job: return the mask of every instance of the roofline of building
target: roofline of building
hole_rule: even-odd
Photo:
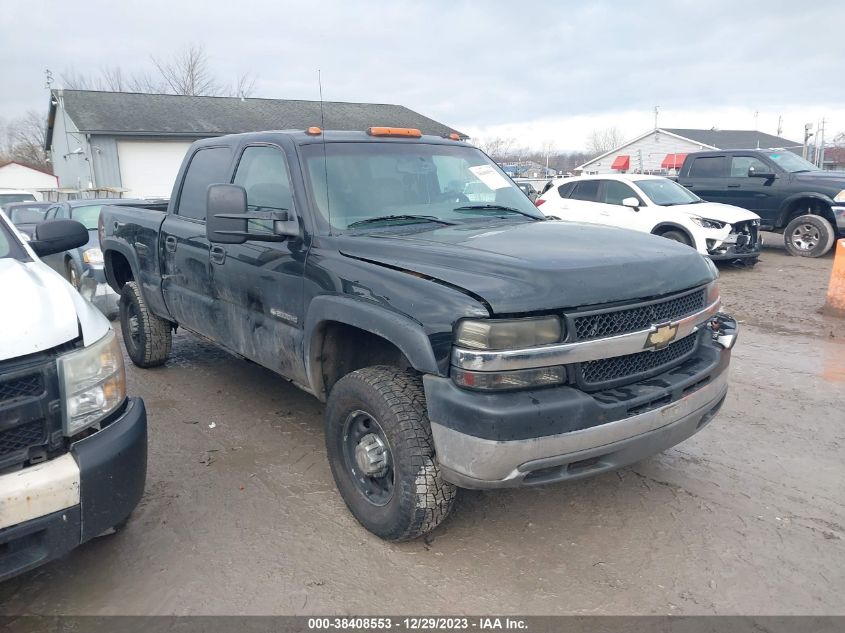
[[[714,150],[719,149],[714,146],[705,144],[690,138],[681,136],[672,132],[670,132],[663,128],[654,128],[623,144],[576,167],[575,170],[581,170],[588,165],[617,152],[639,141],[656,132],[660,132],[676,138],[690,142],[701,146],[705,148],[710,148]]]
[[[57,179],[56,175],[51,173],[46,170],[14,160],[5,160],[0,162],[0,168],[13,164],[42,173],[49,176]]]

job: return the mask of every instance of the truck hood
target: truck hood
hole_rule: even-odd
[[[719,203],[709,202],[702,203],[664,207],[668,210],[677,210],[691,216],[699,216],[705,218],[712,219],[731,224],[751,220],[759,220],[759,216],[752,212],[736,206]]]
[[[542,221],[515,225],[511,222],[492,225],[456,225],[423,232],[383,233],[340,236],[338,249],[344,255],[429,277],[456,287],[483,300],[496,315],[513,314],[634,300],[663,295],[710,282],[714,277],[706,260],[693,249],[664,238],[617,228],[558,221]]]
[[[0,312],[0,360],[6,360],[50,349],[78,338],[81,332],[85,346],[91,344],[106,334],[110,326],[106,318],[85,300],[59,275],[40,261],[25,262],[10,258],[0,258],[0,286],[7,298],[11,298]]]
[[[835,195],[840,190],[845,189],[845,178],[841,172],[817,170],[808,172],[795,173],[791,175],[796,181],[807,184],[817,184],[823,187],[836,189]]]

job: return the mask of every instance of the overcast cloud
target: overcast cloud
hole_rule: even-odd
[[[187,43],[203,43],[216,73],[227,81],[246,71],[257,75],[254,97],[317,99],[317,68],[322,69],[324,99],[400,103],[475,136],[514,136],[535,147],[550,139],[558,149],[581,149],[590,130],[615,124],[630,138],[653,126],[653,105],[661,105],[660,124],[669,127],[755,128],[754,111],[759,111],[759,130],[775,133],[779,113],[784,117],[784,136],[801,141],[804,123],[828,117],[828,138],[845,130],[845,88],[841,42],[845,2],[768,1],[764,2],[683,1],[665,2],[500,2],[496,1],[290,2],[274,0],[212,2],[200,0],[128,2],[100,1],[4,0],[3,5],[3,57],[0,117],[11,118],[31,109],[46,109],[45,67],[58,79],[63,71],[94,72],[105,66],[119,66],[128,72],[150,68],[150,55],[167,57]]]

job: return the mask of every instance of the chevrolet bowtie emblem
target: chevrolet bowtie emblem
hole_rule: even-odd
[[[666,325],[655,326],[656,329],[649,334],[645,347],[657,350],[661,349],[665,347],[674,340],[677,333],[678,328],[677,324],[664,324]]]

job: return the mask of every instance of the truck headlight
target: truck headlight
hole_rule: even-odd
[[[836,194],[836,196],[832,199],[836,202],[841,202],[839,203],[845,202],[845,189],[843,190]]]
[[[703,228],[716,229],[721,229],[725,227],[725,223],[710,219],[708,219],[696,216],[689,216],[692,222]]]
[[[463,320],[457,325],[455,333],[455,344],[461,348],[492,350],[518,349],[556,343],[561,341],[563,333],[563,326],[560,318],[552,316],[547,317],[499,320]]]
[[[88,264],[95,265],[102,265],[104,261],[103,256],[101,249],[97,248],[92,248],[84,251],[82,255],[83,261]]]
[[[126,398],[126,386],[123,356],[114,331],[109,329],[109,333],[97,342],[85,348],[62,355],[58,360],[58,366],[61,390],[65,405],[64,410],[63,431],[66,436],[71,436],[86,428],[99,422],[118,408]]]

